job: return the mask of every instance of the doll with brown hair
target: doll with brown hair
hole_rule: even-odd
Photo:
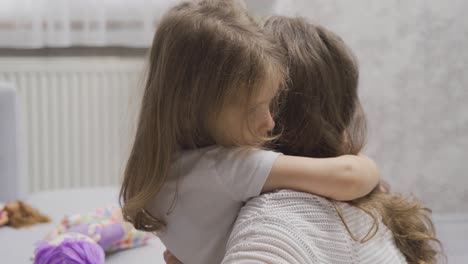
[[[40,223],[45,223],[50,222],[50,218],[46,216],[41,213],[36,209],[25,203],[17,200],[14,200],[7,203],[4,208],[0,209],[0,226],[10,226],[16,228],[28,227]]]

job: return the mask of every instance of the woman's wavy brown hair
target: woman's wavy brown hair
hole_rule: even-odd
[[[235,0],[204,0],[183,2],[170,9],[160,21],[153,41],[149,58],[149,69],[141,106],[135,139],[124,173],[124,178],[120,193],[124,218],[138,229],[146,231],[159,231],[165,227],[165,222],[148,213],[146,207],[159,192],[168,177],[170,167],[180,150],[199,148],[217,144],[225,146],[240,145],[226,135],[231,132],[221,125],[225,108],[234,105],[245,112],[246,120],[248,115],[249,105],[264,88],[282,87],[286,74],[284,57],[281,48],[273,42],[270,34],[265,34],[261,28],[247,13],[243,6]],[[265,139],[252,135],[248,144],[263,144]]]
[[[318,157],[332,157],[348,154],[358,154],[364,146],[366,138],[366,120],[358,96],[358,82],[359,72],[356,58],[340,37],[321,26],[310,24],[303,18],[270,17],[265,23],[265,29],[272,34],[286,51],[289,71],[288,90],[281,95],[279,115],[276,120],[278,133],[283,133],[274,143],[273,148],[287,155]],[[396,244],[409,263],[436,263],[440,244],[435,235],[434,227],[430,217],[431,211],[418,200],[400,194],[380,191],[376,189],[368,195],[351,203],[376,217],[380,214],[383,222],[393,233]]]

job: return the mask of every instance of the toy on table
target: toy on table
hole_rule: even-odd
[[[36,246],[34,261],[35,264],[60,264],[64,263],[83,264],[103,264],[105,260],[105,253],[101,246],[97,244],[94,240],[87,236],[79,233],[64,233],[50,240],[41,240]]]
[[[137,230],[129,223],[123,220],[121,208],[114,206],[97,209],[95,212],[83,215],[78,214],[65,217],[53,231],[42,241],[37,244],[35,252],[35,264],[56,263],[103,263],[105,254],[136,247],[146,244],[154,235]],[[98,255],[97,251],[101,251]]]
[[[15,200],[9,202],[5,205],[0,207],[0,226],[10,226],[16,228],[28,227],[40,223],[45,223],[50,222],[49,218],[38,211],[38,210],[21,201]]]

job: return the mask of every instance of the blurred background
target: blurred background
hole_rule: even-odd
[[[0,105],[0,153],[0,200],[6,200],[36,192],[67,188],[118,185],[130,144],[131,127],[135,122],[139,91],[144,77],[145,58],[160,16],[176,0],[92,0],[0,0],[0,86],[6,87],[3,93],[8,103]],[[414,194],[428,205],[442,221],[468,222],[468,67],[468,20],[465,13],[468,8],[468,2],[462,0],[440,1],[434,0],[390,1],[352,0],[246,0],[248,8],[258,17],[274,14],[306,16],[312,22],[322,24],[340,35],[353,50],[359,59],[361,72],[360,93],[369,123],[369,136],[366,153],[378,162],[384,179],[390,183],[393,190]],[[452,227],[459,232],[468,234],[468,226]],[[14,133],[5,133],[5,127],[15,127]],[[14,112],[13,118],[8,109]]]

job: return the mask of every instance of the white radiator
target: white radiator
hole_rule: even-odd
[[[131,142],[131,129],[135,122],[142,82],[143,59],[95,58],[78,57],[74,58],[0,58],[0,81],[13,82],[16,86],[20,99],[21,110],[24,120],[27,169],[25,168],[29,192],[75,187],[114,185],[119,184]]]

